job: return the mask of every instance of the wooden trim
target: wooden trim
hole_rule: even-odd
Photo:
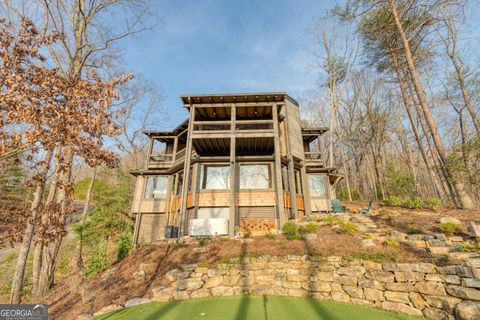
[[[305,212],[308,218],[310,216],[312,211],[311,206],[310,191],[309,180],[308,176],[306,172],[306,168],[303,166],[300,171],[301,172],[303,188],[304,200]]]

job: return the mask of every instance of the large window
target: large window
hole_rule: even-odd
[[[269,164],[255,164],[253,165],[240,165],[240,189],[267,189],[271,187],[270,183],[270,179]]]
[[[208,165],[204,165],[202,168],[201,175],[202,189],[230,189],[230,166]]]
[[[327,193],[326,186],[326,176],[324,175],[309,175],[311,196],[314,197],[326,197]]]
[[[147,179],[146,187],[144,195],[145,198],[163,199],[166,198],[167,193],[168,177],[166,176],[148,176]]]

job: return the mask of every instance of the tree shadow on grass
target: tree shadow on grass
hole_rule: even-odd
[[[234,319],[237,320],[241,320],[248,319],[248,310],[251,303],[249,293],[250,295],[249,272],[247,262],[248,259],[247,254],[248,245],[246,239],[242,244],[241,248],[240,265],[240,269],[242,292],[242,297]]]

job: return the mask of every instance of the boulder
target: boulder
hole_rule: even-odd
[[[90,314],[82,314],[78,316],[77,319],[78,320],[89,320],[93,319],[93,316]]]
[[[464,301],[458,305],[455,311],[456,319],[461,320],[477,320],[479,319],[480,311],[480,303],[471,301]]]
[[[132,298],[134,299],[127,300],[124,305],[125,308],[133,307],[134,306],[151,302],[150,299],[146,298]]]
[[[304,240],[308,242],[312,242],[317,240],[317,234],[313,233],[311,233],[303,235]]]
[[[362,239],[360,242],[360,246],[362,249],[366,249],[375,248],[376,246],[376,245],[372,239]]]
[[[189,292],[185,291],[174,291],[173,295],[173,299],[176,300],[186,300],[190,298]]]
[[[427,302],[424,299],[421,294],[414,292],[409,292],[409,297],[411,302],[415,308],[421,310],[428,306]]]

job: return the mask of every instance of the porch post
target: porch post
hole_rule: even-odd
[[[235,195],[236,177],[235,163],[236,151],[235,123],[236,117],[236,109],[235,102],[231,105],[230,136],[230,195],[229,218],[229,236],[233,237],[235,233],[236,213]]]
[[[276,206],[279,222],[279,228],[281,228],[285,222],[285,217],[283,195],[282,177],[281,168],[280,141],[279,137],[278,118],[278,113],[277,104],[273,101],[272,107],[272,111],[274,134],[274,154],[275,162],[274,167],[276,190]]]
[[[191,159],[192,149],[192,139],[193,125],[195,117],[195,106],[192,104],[190,108],[190,114],[188,127],[186,147],[185,154],[185,158],[183,174],[183,181],[181,194],[180,209],[180,219],[179,232],[178,236],[179,238],[183,235],[184,231],[184,225],[186,213],[186,205],[188,190],[188,182],[190,174]]]
[[[311,206],[310,190],[309,185],[308,177],[307,175],[305,166],[302,166],[301,171],[301,176],[303,188],[304,203],[305,209],[305,213],[308,217],[310,216],[312,211]]]

